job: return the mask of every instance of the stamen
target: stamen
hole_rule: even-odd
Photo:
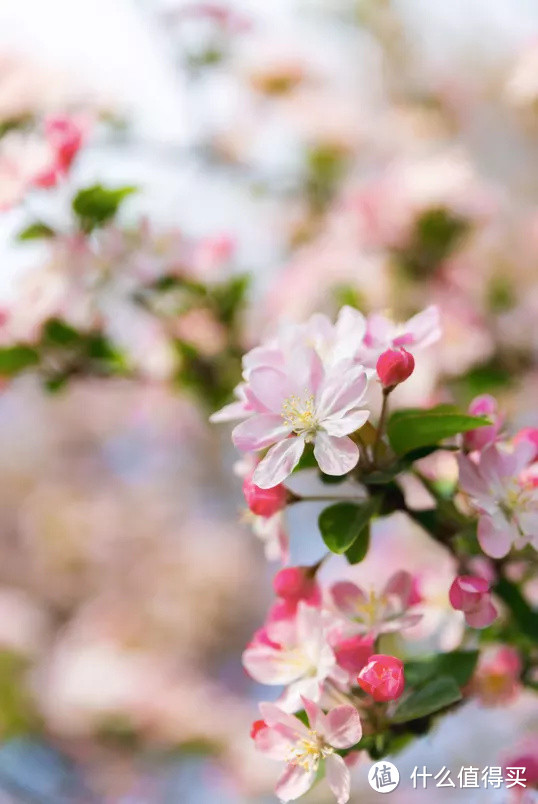
[[[314,395],[305,390],[305,396],[303,397],[292,395],[283,402],[282,406],[281,415],[285,423],[289,425],[297,434],[310,433],[316,430],[318,425],[315,414],[315,406]]]

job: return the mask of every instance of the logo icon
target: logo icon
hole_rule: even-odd
[[[372,765],[368,774],[368,780],[371,787],[379,793],[387,793],[391,792],[398,786],[400,778],[399,772],[395,765],[388,761],[382,760]]]

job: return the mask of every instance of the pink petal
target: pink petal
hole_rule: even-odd
[[[358,410],[342,415],[335,415],[324,420],[323,425],[324,429],[329,435],[338,437],[347,435],[354,432],[364,425],[368,419],[370,414],[368,410]]]
[[[409,572],[402,570],[395,573],[390,577],[385,586],[382,594],[387,595],[394,595],[398,597],[401,603],[402,608],[407,608],[412,591],[413,583],[413,579]]]
[[[326,775],[329,786],[336,798],[337,804],[347,804],[350,796],[350,773],[342,757],[337,754],[331,754],[326,759]]]
[[[359,450],[357,446],[351,439],[346,436],[340,437],[331,436],[321,431],[317,431],[315,439],[314,454],[317,462],[320,468],[325,474],[334,475],[342,475],[352,470],[356,465],[359,459]]]
[[[255,643],[244,651],[242,659],[243,665],[251,677],[261,683],[273,685],[288,684],[301,677],[303,672],[303,668],[298,668],[292,653],[291,657],[285,650],[275,649],[268,645]]]
[[[346,581],[335,583],[331,588],[331,592],[335,605],[344,613],[350,615],[356,615],[358,607],[367,601],[367,597],[363,590],[352,582]]]
[[[404,326],[405,333],[412,336],[412,344],[424,348],[438,341],[441,336],[441,329],[439,308],[435,305],[431,305],[408,320]],[[397,345],[398,338],[393,341]]]
[[[318,727],[318,723],[322,715],[322,711],[318,705],[313,701],[305,696],[301,696],[302,703],[307,714],[310,726],[311,729],[316,730]]]
[[[331,415],[357,406],[363,397],[367,386],[367,375],[361,367],[354,367],[347,361],[342,361],[332,366],[325,378],[319,392],[316,406],[319,417],[323,420]]]
[[[289,427],[285,425],[281,417],[275,414],[258,414],[237,425],[232,432],[232,440],[237,449],[248,452],[260,450],[286,438],[290,431]]]
[[[484,496],[488,496],[488,489],[484,480],[481,476],[477,467],[469,458],[463,455],[458,455],[457,459],[459,470],[459,482],[461,489],[472,497],[479,500]]]
[[[329,711],[325,718],[324,733],[323,735],[328,744],[336,748],[348,748],[358,743],[362,735],[362,728],[358,712],[353,706],[344,705],[335,707]]]
[[[253,475],[252,481],[261,488],[272,488],[289,476],[299,461],[304,450],[305,442],[304,437],[296,436],[292,436],[281,441],[273,446],[258,465]]]
[[[317,772],[314,770],[307,771],[298,765],[289,764],[276,785],[275,792],[278,798],[283,802],[295,800],[303,795],[309,790],[313,783]]]
[[[498,612],[490,599],[487,599],[482,601],[478,607],[472,611],[465,613],[465,618],[467,623],[470,627],[479,629],[487,627],[493,623],[497,617]]]
[[[270,728],[284,728],[294,741],[308,735],[308,730],[301,720],[294,715],[284,711],[273,703],[263,702],[258,706],[263,719]]]
[[[249,385],[252,392],[256,398],[272,412],[280,415],[283,401],[291,394],[290,384],[286,374],[274,368],[269,367],[255,368],[249,375]]]
[[[256,734],[255,741],[256,749],[265,754],[270,758],[276,760],[285,761],[289,756],[295,742],[289,739],[286,735],[281,733],[277,730],[272,728],[263,728]]]
[[[501,558],[508,554],[510,550],[512,542],[512,530],[507,522],[505,527],[497,527],[493,519],[490,516],[484,515],[480,517],[478,524],[477,535],[479,543],[483,551],[492,558]]]

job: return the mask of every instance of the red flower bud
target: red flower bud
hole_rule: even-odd
[[[251,727],[250,734],[251,738],[254,739],[260,731],[267,727],[267,723],[262,719],[253,722]]]
[[[275,576],[273,580],[273,586],[275,593],[278,597],[295,604],[300,600],[304,600],[313,605],[319,605],[321,602],[321,594],[315,579],[309,572],[309,567],[288,567],[280,570]]]
[[[382,353],[378,359],[376,367],[377,373],[384,388],[391,388],[404,381],[411,375],[414,369],[415,363],[413,355],[402,348],[397,349],[389,349]]]
[[[404,689],[405,681],[402,661],[395,657],[388,655],[377,654],[370,656],[368,663],[359,673],[357,680],[362,689],[370,695],[378,702],[394,700],[400,697]]]
[[[254,484],[250,478],[245,478],[243,485],[243,491],[248,507],[255,514],[267,518],[271,517],[277,512],[285,507],[287,499],[287,491],[283,484],[279,484],[271,488],[263,489]]]

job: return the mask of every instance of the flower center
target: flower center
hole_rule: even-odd
[[[333,748],[325,744],[323,740],[315,730],[309,730],[309,736],[301,738],[291,750],[286,761],[290,764],[299,766],[308,772],[317,771],[320,759],[325,758],[334,752]]]
[[[281,415],[284,422],[290,426],[296,434],[313,433],[317,429],[318,423],[315,414],[315,406],[313,394],[305,392],[305,396],[301,397],[293,395],[284,400],[282,406]]]

